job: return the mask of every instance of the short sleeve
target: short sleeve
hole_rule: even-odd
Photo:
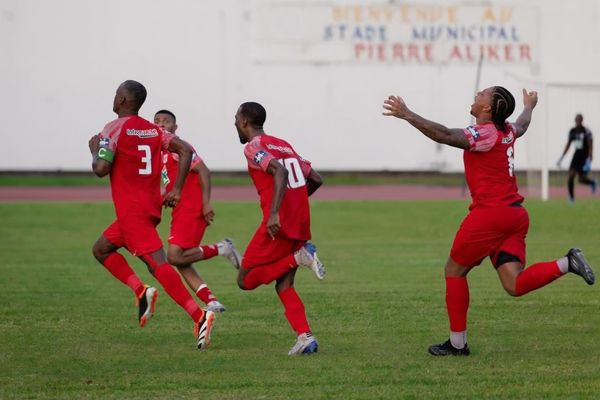
[[[118,119],[107,124],[99,135],[100,139],[99,143],[98,158],[113,163],[117,147],[118,140],[123,123]]]
[[[299,156],[298,156],[300,163],[301,169],[304,177],[308,177],[312,169],[312,167],[311,162]]]
[[[493,124],[486,124],[482,125],[472,125],[467,127],[463,131],[469,142],[470,146],[469,151],[480,152],[488,152],[495,144],[498,137],[498,132],[496,128]]]
[[[190,170],[194,169],[196,166],[202,162],[203,162],[202,158],[197,154],[196,150],[192,147],[193,152],[190,166]]]
[[[172,133],[162,129],[160,129],[161,135],[161,142],[162,150],[163,150],[167,151],[171,142],[176,135]]]
[[[266,150],[262,145],[259,140],[254,140],[248,143],[244,149],[244,154],[248,162],[248,165],[252,168],[257,168],[266,171],[271,160],[276,158]]]

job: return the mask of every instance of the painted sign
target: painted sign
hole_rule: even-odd
[[[256,9],[255,37],[257,46],[254,57],[257,62],[361,63],[366,62],[380,63],[437,64],[475,63],[482,59],[489,63],[524,64],[533,64],[537,56],[537,8],[532,6],[440,5],[376,4],[366,5],[304,3],[300,4],[270,3]]]

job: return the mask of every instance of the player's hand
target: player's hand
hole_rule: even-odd
[[[163,204],[164,206],[173,208],[176,207],[179,202],[181,198],[181,194],[180,192],[176,190],[172,190],[172,191],[167,193],[164,197]]]
[[[88,143],[90,151],[92,155],[96,155],[97,154],[99,150],[100,136],[101,135],[97,134],[91,137]]]
[[[278,214],[271,214],[269,218],[266,225],[267,231],[269,235],[272,239],[275,239],[275,237],[280,230],[281,228],[280,222]]]
[[[563,160],[564,156],[561,156],[556,163],[557,166],[560,170],[561,168],[561,164]]]
[[[525,108],[529,108],[533,109],[536,105],[538,101],[538,95],[537,91],[533,91],[529,92],[524,88],[522,89],[523,93],[523,101]]]
[[[404,101],[401,97],[397,96],[389,96],[387,100],[384,101],[383,108],[388,111],[381,113],[385,116],[394,116],[402,119],[406,118],[410,110],[409,110]]]
[[[206,222],[209,225],[213,222],[215,214],[213,210],[212,206],[210,203],[206,203],[203,207],[203,215]]]

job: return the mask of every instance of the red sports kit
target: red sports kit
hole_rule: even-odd
[[[490,256],[495,266],[498,254],[502,251],[517,257],[525,265],[525,240],[529,225],[529,219],[526,209],[520,206],[524,198],[519,194],[514,169],[514,143],[516,139],[516,133],[512,124],[507,124],[505,132],[498,130],[492,122],[468,127],[464,131],[471,145],[470,149],[464,151],[464,162],[466,179],[472,198],[469,213],[462,223],[455,237],[451,251],[451,258],[459,264],[468,267],[478,266],[486,256]]]
[[[153,252],[161,248],[162,243],[155,227],[160,222],[162,202],[160,190],[161,151],[167,149],[173,136],[152,123],[138,116],[127,116],[108,123],[100,135],[100,143],[99,158],[112,162],[110,177],[112,194],[117,220],[107,228],[103,234],[110,242],[120,247],[125,246],[134,255],[139,256]]]

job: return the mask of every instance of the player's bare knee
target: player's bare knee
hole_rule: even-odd
[[[180,257],[176,255],[167,254],[167,262],[172,265],[178,268],[181,268],[186,266],[182,261]]]
[[[182,253],[179,249],[173,249],[171,246],[168,250],[167,255],[167,262],[172,265],[178,267],[176,268],[184,267],[189,264],[183,262]]]
[[[245,290],[249,290],[246,286],[244,282],[244,279],[238,276],[237,281],[238,287],[242,290],[247,291]]]
[[[254,288],[248,287],[245,282],[245,278],[249,271],[249,270],[242,268],[241,268],[237,276],[237,281],[238,287],[242,290],[251,290]]]
[[[521,295],[517,293],[515,285],[503,285],[504,289],[510,296],[514,297],[518,297]]]
[[[112,250],[106,247],[101,239],[99,239],[99,240],[95,242],[92,248],[92,252],[95,258],[101,263],[110,255],[111,251]]]

